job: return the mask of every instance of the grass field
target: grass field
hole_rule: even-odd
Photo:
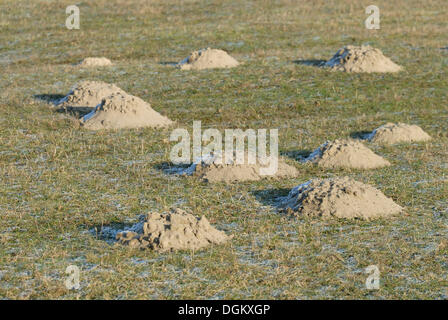
[[[0,0],[0,298],[11,299],[237,299],[448,299],[448,291],[448,38],[448,13],[446,0],[374,1],[381,11],[381,30],[368,30],[363,26],[369,1],[299,1],[107,0],[89,1]],[[201,120],[204,128],[279,128],[279,150],[300,172],[299,178],[236,184],[208,184],[195,179],[166,175],[159,167],[170,159],[169,130],[158,131],[150,129],[92,132],[80,128],[72,116],[60,112],[35,96],[63,96],[78,81],[88,79],[109,82],[151,103],[153,108],[191,131],[193,120]],[[292,219],[277,212],[272,200],[288,193],[289,188],[315,177],[346,176],[373,185],[406,208],[406,214],[389,220],[359,221]],[[176,206],[207,217],[216,227],[235,236],[230,243],[197,252],[159,253],[112,245],[90,232],[103,226],[131,224],[149,210],[162,211]],[[330,139],[343,138],[393,121],[417,124],[434,138],[428,143],[401,144],[391,147],[368,146],[394,164],[390,167],[370,171],[348,170],[326,170],[301,164],[296,157]],[[396,74],[346,74],[304,65],[298,61],[330,58],[344,44],[368,44],[377,47],[406,70]],[[181,71],[168,64],[185,58],[190,52],[207,46],[222,48],[244,64],[229,70]],[[80,70],[71,66],[87,56],[106,56],[116,64],[112,67]],[[64,284],[66,267],[73,264],[80,268],[81,289],[68,291]],[[65,8],[74,3],[80,8],[81,30],[67,30]],[[380,290],[367,290],[365,267],[376,264],[380,270]]]

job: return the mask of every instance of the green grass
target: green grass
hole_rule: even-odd
[[[8,299],[174,299],[179,298],[354,299],[446,299],[448,295],[448,225],[448,111],[447,94],[448,50],[440,49],[447,46],[448,18],[445,0],[376,2],[381,11],[381,30],[366,30],[364,26],[366,1],[174,1],[100,0],[93,3],[77,2],[81,11],[81,30],[65,29],[65,9],[72,1],[48,1],[0,0],[0,297]],[[201,120],[203,127],[228,128],[279,128],[280,152],[290,156],[316,147],[327,139],[346,137],[358,131],[368,131],[388,121],[420,124],[434,139],[430,142],[385,147],[369,146],[393,163],[391,167],[372,171],[326,170],[302,165],[292,157],[288,161],[301,171],[297,179],[228,185],[203,183],[197,180],[166,175],[156,167],[170,158],[169,132],[148,129],[96,132],[83,131],[69,115],[58,113],[50,105],[35,99],[34,94],[65,94],[77,81],[85,79],[108,81],[151,103],[153,108],[191,130],[192,120]],[[390,220],[358,221],[291,219],[277,213],[270,200],[309,178],[344,175],[372,184],[406,208],[407,214]],[[165,210],[173,206],[191,210],[197,215],[204,215],[219,228],[236,236],[229,244],[198,252],[156,253],[113,246],[88,231],[102,225],[135,222],[140,214],[153,210]],[[345,74],[297,64],[295,60],[330,58],[342,45],[370,43],[406,69],[398,74]],[[226,49],[244,65],[230,70],[183,72],[162,63],[182,60],[189,52],[207,46]],[[70,65],[88,56],[105,56],[116,62],[112,68],[79,70]],[[81,268],[81,290],[69,292],[64,285],[66,266],[73,264]],[[378,291],[366,290],[364,269],[372,264],[380,266],[381,284]]]

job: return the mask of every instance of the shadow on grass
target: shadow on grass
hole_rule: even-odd
[[[98,240],[102,240],[112,244],[116,242],[116,237],[117,233],[125,231],[129,231],[140,232],[142,228],[143,224],[139,222],[131,223],[126,223],[115,222],[107,224],[86,225],[88,231],[94,238]],[[140,215],[139,220],[140,222],[144,219],[144,215]]]
[[[177,66],[178,64],[178,62],[170,61],[163,61],[158,63],[161,65],[170,66]]]
[[[363,130],[364,131],[354,131],[350,133],[350,137],[354,139],[362,140],[366,140],[368,135],[372,132],[371,131],[367,131]]]
[[[312,59],[308,60],[296,60],[292,61],[293,63],[303,65],[310,66],[321,67],[328,61],[324,60],[315,59]]]
[[[155,165],[154,166],[155,169],[160,171],[168,175],[182,175],[183,173],[191,164],[186,164],[176,165],[171,162],[164,161]]]
[[[84,116],[94,110],[94,108],[93,107],[81,106],[62,106],[64,107],[60,107],[55,110],[56,112],[68,114],[74,117],[80,118]],[[55,105],[53,106],[58,106],[58,103],[59,105],[61,99],[65,97],[65,95],[57,94],[40,94],[32,96],[35,98],[35,99],[49,103]]]
[[[60,100],[65,97],[65,95],[57,94],[40,94],[32,96],[35,98],[35,99],[49,103],[56,104]]]
[[[55,110],[56,112],[68,114],[75,117],[80,118],[84,116],[94,110],[94,107],[82,106],[60,106]],[[56,106],[60,105],[61,101],[61,99],[65,97],[65,95],[57,94],[39,94],[33,96],[35,99],[49,103],[50,103]]]
[[[80,118],[86,115],[95,109],[92,107],[79,107],[66,106],[56,109],[56,112],[68,114],[74,117],[79,118]]]
[[[258,190],[252,192],[252,193],[258,201],[264,205],[270,206],[277,209],[281,209],[281,203],[284,197],[285,197],[289,194],[290,190],[291,189],[283,188],[272,188],[268,189]]]
[[[280,152],[280,155],[283,156],[287,157],[293,160],[299,161],[303,160],[309,156],[312,152],[312,150],[304,149],[306,150],[293,150]]]

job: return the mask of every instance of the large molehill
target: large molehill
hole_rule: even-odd
[[[218,157],[214,156],[204,157],[194,163],[184,171],[185,174],[192,175],[209,182],[223,182],[227,183],[251,181],[257,181],[266,178],[273,178],[277,179],[282,178],[290,178],[298,176],[298,170],[294,167],[288,164],[281,158],[278,159],[277,171],[269,172],[264,171],[269,168],[269,164],[265,158],[256,157],[256,161],[253,164],[248,161],[246,153],[246,158],[242,164],[237,164],[234,158],[230,163],[226,163],[223,161],[217,161]]]
[[[84,113],[88,113],[101,102],[104,98],[109,96],[115,93],[126,93],[121,89],[113,84],[106,83],[101,81],[93,81],[85,80],[81,81],[74,86],[67,95],[56,103],[58,106],[68,111],[76,111]]]
[[[402,68],[387,57],[383,55],[381,50],[368,46],[354,46],[350,45],[344,47],[337,52],[331,59],[326,62],[323,66],[335,70],[347,72],[361,73],[363,72],[367,73],[378,72],[378,73],[395,72],[402,70]]]
[[[115,236],[119,243],[135,248],[149,248],[157,251],[194,250],[198,250],[214,244],[223,244],[233,237],[229,236],[213,227],[205,217],[198,218],[180,209],[173,209],[168,213],[158,213],[152,212],[147,215],[144,220],[131,228],[134,231],[126,231],[120,232]]]
[[[289,194],[282,203],[282,207],[293,215],[320,218],[342,218],[351,219],[355,218],[364,219],[370,219],[384,217],[388,217],[400,213],[403,209],[391,199],[387,197],[379,190],[369,185],[364,184],[347,177],[341,178],[313,179],[292,189]]]
[[[80,120],[82,125],[86,128],[92,130],[133,128],[148,127],[157,128],[169,126],[173,123],[170,119],[160,114],[151,108],[150,104],[137,97],[125,93],[119,92],[111,95],[103,99],[99,105],[90,113],[86,115]]]
[[[366,169],[370,169],[382,167],[391,165],[388,161],[373,152],[362,143],[358,141],[350,139],[345,139],[343,140],[336,140],[331,142],[329,141],[323,144],[311,153],[311,155],[305,159],[305,162],[309,162],[317,164],[319,166],[327,168],[345,168]]]
[[[201,70],[205,69],[226,68],[231,68],[235,67],[239,65],[238,61],[236,60],[223,50],[207,48],[208,49],[204,49],[192,52],[189,57],[183,60],[178,64],[181,70]]]
[[[392,144],[406,142],[411,142],[428,141],[432,138],[417,125],[411,125],[403,123],[388,123],[377,128],[370,134],[367,137],[368,140],[376,143],[383,144]]]

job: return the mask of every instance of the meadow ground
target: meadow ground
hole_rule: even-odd
[[[61,299],[175,299],[180,298],[355,299],[447,299],[448,280],[448,105],[447,93],[448,49],[448,12],[445,0],[375,1],[381,12],[381,30],[367,30],[364,25],[366,1],[241,1],[105,0],[77,2],[81,13],[80,30],[67,30],[65,9],[72,1],[0,0],[0,297],[8,299],[52,298]],[[204,128],[279,128],[279,151],[301,172],[298,178],[229,185],[204,183],[198,180],[166,175],[159,167],[170,159],[169,130],[159,131],[150,129],[92,132],[79,128],[75,120],[35,96],[64,96],[77,81],[86,79],[110,82],[151,103],[154,109],[191,131],[193,120],[201,120]],[[346,175],[373,185],[406,208],[406,214],[390,220],[358,221],[291,219],[278,213],[271,200],[286,194],[290,188],[313,177],[328,177]],[[107,225],[130,224],[150,210],[162,211],[174,206],[192,210],[197,215],[204,215],[218,228],[236,236],[230,243],[197,252],[157,253],[114,246],[88,231]],[[388,121],[418,124],[434,138],[431,142],[406,144],[389,147],[369,146],[394,166],[370,171],[322,169],[301,164],[296,158],[326,141],[371,130]],[[328,59],[344,44],[368,44],[377,47],[406,70],[396,74],[345,74],[305,65],[300,61]],[[243,63],[239,68],[224,70],[183,72],[169,65],[186,57],[191,51],[208,46],[222,48]],[[71,65],[88,56],[106,56],[116,64],[111,68],[78,70]],[[81,289],[68,291],[64,284],[68,265],[77,265],[81,270]],[[366,290],[366,266],[377,265],[380,271],[380,290]]]

